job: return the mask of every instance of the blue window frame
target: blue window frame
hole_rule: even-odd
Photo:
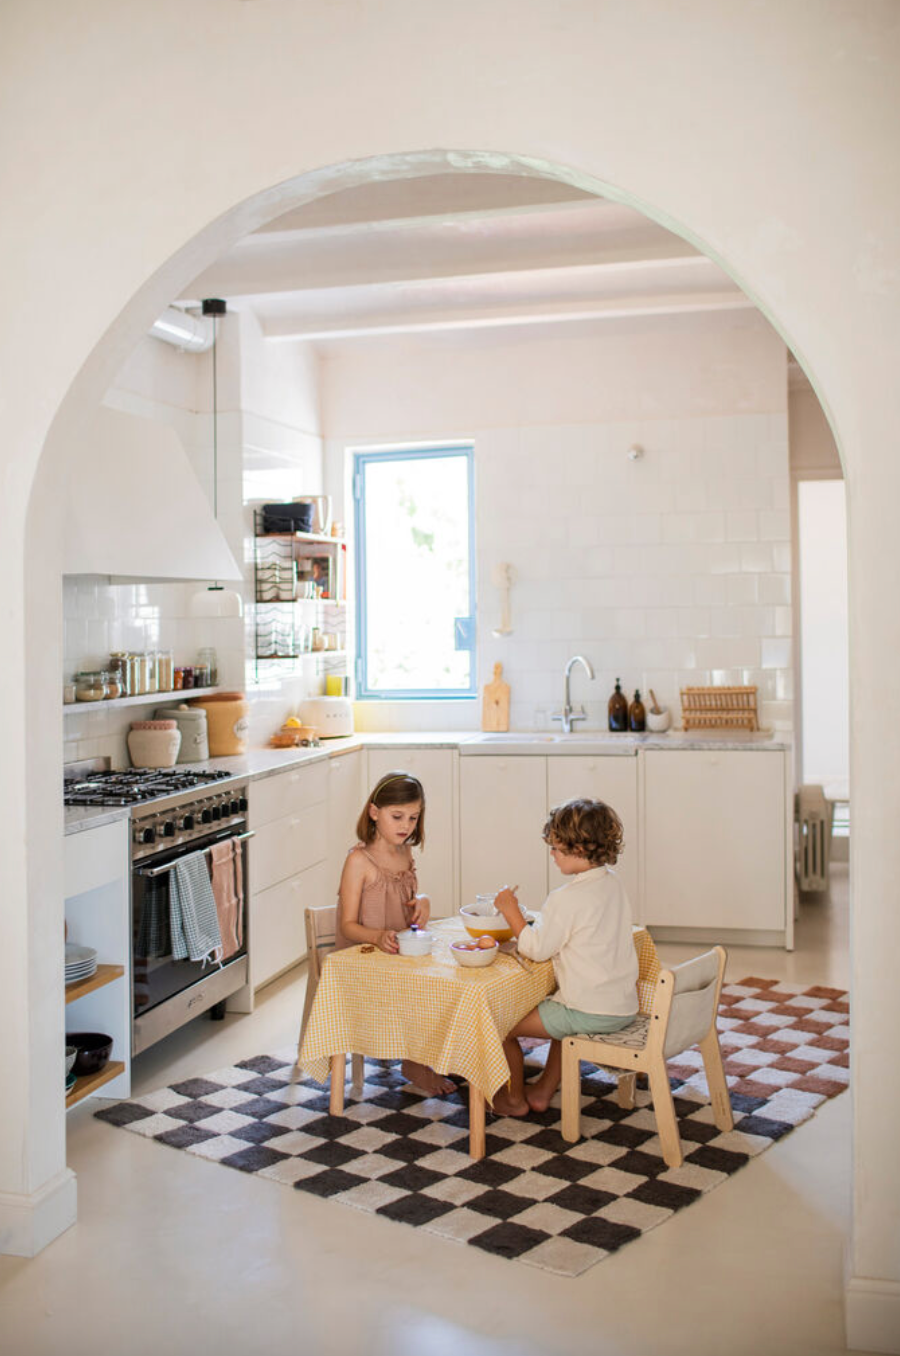
[[[426,448],[359,451],[354,454],[355,543],[357,618],[356,693],[362,699],[447,699],[475,697],[475,579],[473,449],[469,444]]]

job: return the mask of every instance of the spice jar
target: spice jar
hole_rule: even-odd
[[[199,650],[198,655],[199,662],[207,669],[208,677],[207,681],[209,686],[215,686],[218,682],[218,662],[216,649],[213,647],[204,647]]]
[[[184,671],[182,666],[178,666],[174,668],[173,675],[173,690],[177,691],[183,689],[183,681]]]
[[[126,652],[111,652],[108,670],[110,674],[117,677],[120,690],[116,695],[120,696],[133,695],[130,690],[128,679],[128,657]]]
[[[75,701],[90,702],[104,701],[107,695],[107,674],[102,671],[85,671],[75,675]]]
[[[190,666],[184,666],[182,669],[182,685],[183,689],[191,689],[195,686],[194,675],[194,669]]]
[[[106,682],[106,699],[114,699],[124,695],[124,688],[122,683],[120,674],[116,672],[109,672],[104,675]]]
[[[160,650],[157,655],[157,678],[159,691],[172,691],[174,686],[174,665],[173,654],[171,650]]]

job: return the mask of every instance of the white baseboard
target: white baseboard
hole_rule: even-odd
[[[66,1167],[35,1193],[29,1195],[0,1192],[0,1254],[28,1257],[34,1257],[77,1220],[77,1188],[75,1173]]]
[[[885,1353],[894,1356],[900,1352],[900,1282],[850,1276],[845,1287],[845,1317],[847,1344],[849,1350],[873,1353]]]

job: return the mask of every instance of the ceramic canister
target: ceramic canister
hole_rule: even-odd
[[[175,721],[169,719],[132,722],[127,738],[129,752],[133,766],[149,768],[171,767],[175,765],[181,742],[181,734]]]
[[[229,756],[246,753],[249,728],[249,705],[243,692],[227,692],[208,695],[191,703],[191,709],[204,709],[207,713],[209,753],[211,757]]]
[[[157,720],[174,719],[181,734],[181,744],[178,757],[180,762],[206,761],[209,757],[208,724],[206,709],[182,705],[178,707],[158,710],[156,714]]]

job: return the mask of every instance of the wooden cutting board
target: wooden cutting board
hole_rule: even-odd
[[[510,687],[502,678],[502,663],[494,663],[493,678],[483,689],[482,730],[488,732],[506,732],[509,728],[509,715]]]

